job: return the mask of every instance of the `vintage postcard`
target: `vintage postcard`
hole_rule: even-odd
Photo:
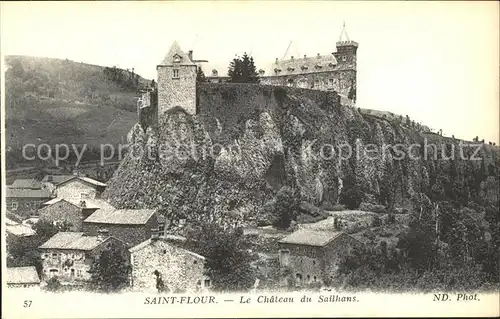
[[[2,318],[139,318],[499,316],[500,263],[499,8],[498,2],[156,1],[122,2],[1,2]]]

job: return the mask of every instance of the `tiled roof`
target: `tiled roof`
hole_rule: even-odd
[[[325,245],[343,233],[341,232],[335,232],[317,231],[305,229],[300,229],[291,234],[278,242],[282,243],[295,244],[303,245],[318,246],[323,246]]]
[[[300,74],[315,73],[335,70],[336,64],[337,66],[337,61],[333,55],[329,54],[330,55],[320,55],[309,57],[295,57],[292,59],[278,60],[278,62],[272,63],[267,65],[262,68],[265,71],[264,76],[277,76]],[[277,73],[276,70],[282,70]]]
[[[80,232],[59,232],[52,237],[42,245],[38,248],[43,249],[60,249],[77,250],[81,250],[88,251],[93,249],[110,238],[101,239],[96,236],[87,236]]]
[[[54,185],[58,186],[65,183],[75,179],[78,179],[91,184],[95,186],[106,186],[106,184],[98,181],[94,179],[88,177],[73,175],[46,175],[42,180],[42,182],[46,182],[54,184]],[[53,180],[49,180],[49,176],[51,176]]]
[[[132,224],[136,225],[145,224],[151,217],[155,212],[155,210],[149,209],[125,209],[107,210],[99,209],[83,221],[86,222],[93,223],[116,224]]]
[[[57,185],[61,183],[65,182],[69,180],[78,177],[74,175],[46,175],[42,180],[42,182],[47,182]]]
[[[6,229],[7,233],[20,237],[26,237],[31,236],[36,234],[36,232],[30,227],[23,224],[18,224],[14,225],[10,225],[6,226]]]
[[[174,41],[169,51],[160,65],[195,65],[188,56],[185,52],[183,52],[179,45],[177,41]]]
[[[48,206],[52,205],[61,201],[65,201],[72,204],[72,205],[83,208],[81,206],[82,201],[86,202],[85,203],[85,207],[84,208],[93,209],[115,210],[116,208],[104,200],[100,199],[86,199],[82,200],[78,199],[68,199],[57,197],[55,198],[43,203],[43,205],[47,207]]]
[[[26,267],[17,267],[7,268],[6,275],[7,281],[6,279],[7,284],[36,284],[40,283],[39,277],[35,267],[33,266]]]
[[[11,185],[7,186],[11,188],[16,188],[35,189],[41,189],[43,185],[42,184],[42,183],[36,180],[32,179],[17,179]]]
[[[45,189],[33,189],[13,188],[7,187],[6,192],[6,197],[9,198],[49,198],[51,197],[51,193],[49,190]]]

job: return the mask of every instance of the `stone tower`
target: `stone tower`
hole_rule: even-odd
[[[349,99],[355,102],[356,98],[356,94],[357,54],[358,43],[349,39],[344,23],[339,39],[336,43],[336,47],[337,51],[333,53],[334,56],[337,61],[337,70],[339,70],[339,79],[342,89],[347,89],[349,97]]]
[[[168,53],[162,62],[157,67],[158,99],[158,120],[168,110],[176,107],[180,107],[193,116],[196,112],[196,79],[197,67],[189,55],[182,51],[177,41],[174,41]]]

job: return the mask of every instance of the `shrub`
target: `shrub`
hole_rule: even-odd
[[[352,209],[356,209],[360,206],[364,193],[356,186],[353,187],[342,191],[340,198],[340,203],[344,205],[349,209],[354,210]]]
[[[56,292],[61,290],[62,289],[62,285],[57,277],[53,277],[47,281],[47,286],[46,284],[45,288],[47,291]]]

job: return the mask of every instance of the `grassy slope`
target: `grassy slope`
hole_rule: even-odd
[[[118,143],[123,139],[136,121],[136,89],[132,86],[123,88],[104,74],[104,67],[65,60],[19,56],[7,56],[5,63],[8,67],[6,74],[6,145],[16,148],[28,143],[38,144],[43,143],[86,143],[94,145],[105,143]],[[138,76],[139,87],[149,81]],[[130,72],[122,71],[125,76],[131,76]]]

